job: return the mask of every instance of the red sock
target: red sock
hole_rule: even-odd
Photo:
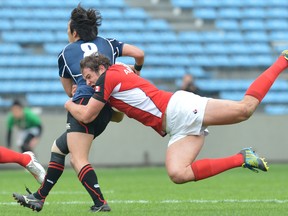
[[[208,159],[204,159],[198,160],[192,163],[191,166],[192,170],[194,173],[195,177],[195,181],[201,180],[206,178],[211,177],[227,170],[238,167],[241,167],[244,162],[244,159],[242,154],[238,153],[238,154],[226,158]]]
[[[256,79],[250,86],[246,92],[245,95],[249,95],[254,97],[258,99],[260,103],[269,90],[276,79],[282,71],[288,67],[288,61],[283,57],[285,56],[280,56],[277,60]]]
[[[22,166],[25,167],[31,161],[31,157],[27,154],[23,154],[9,149],[2,146],[0,146],[0,163],[17,163]]]

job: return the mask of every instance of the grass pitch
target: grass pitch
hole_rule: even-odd
[[[197,182],[193,182],[180,185],[176,185],[169,180],[164,167],[142,168],[106,168],[96,169],[101,187],[105,197],[112,209],[111,212],[90,213],[88,210],[93,204],[90,199],[84,188],[78,180],[72,169],[66,169],[58,182],[49,195],[41,212],[37,213],[27,208],[21,207],[12,197],[12,192],[26,193],[25,188],[26,184],[32,192],[36,191],[39,186],[32,176],[23,170],[0,170],[0,216],[21,216],[32,215],[50,216],[63,215],[76,216],[98,214],[105,216],[168,216],[172,215],[183,216],[191,215],[204,216],[238,216],[245,215],[262,216],[287,215],[288,205],[288,193],[287,189],[288,183],[288,164],[270,164],[271,167],[267,173],[262,172],[254,173],[249,170],[241,168],[231,170],[211,178]]]

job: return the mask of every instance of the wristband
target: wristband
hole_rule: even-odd
[[[141,70],[143,65],[137,65],[135,62],[134,67],[134,68],[136,71],[140,71]]]

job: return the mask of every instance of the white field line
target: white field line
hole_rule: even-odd
[[[253,200],[255,199],[249,200],[244,200],[229,199],[225,200],[162,200],[158,201],[144,200],[108,200],[109,203],[122,204],[165,204],[163,203],[172,204],[191,203],[202,204],[233,203],[269,203],[280,204],[284,204],[288,203],[288,200],[269,199],[265,200]],[[55,205],[81,205],[86,204],[88,205],[92,203],[90,202],[73,201],[63,202],[58,202],[48,201],[50,202],[45,202],[45,206],[50,204]],[[0,206],[3,205],[19,205],[16,201],[14,202],[0,202]]]
[[[193,199],[189,200],[161,200],[157,201],[145,200],[108,200],[109,203],[122,204],[162,204],[169,203],[167,204],[176,203],[195,203],[200,204],[227,203],[269,203],[284,204],[288,203],[288,200],[270,199],[235,199],[215,200]],[[91,204],[91,202],[77,201],[58,202],[48,201],[50,202],[45,202],[45,205],[54,204],[68,205],[72,205],[79,204],[77,205],[87,204]],[[55,194],[55,195],[60,194],[58,195],[65,194],[69,194],[73,195],[78,194],[85,194],[88,192],[84,191],[74,191],[70,192],[64,191],[51,191],[50,195]],[[13,202],[0,202],[0,205],[20,205],[15,201]],[[12,193],[7,191],[2,191],[1,190],[0,195],[9,196],[13,199],[12,197]],[[103,194],[111,194],[115,192],[112,190],[108,190],[103,192],[105,193]]]

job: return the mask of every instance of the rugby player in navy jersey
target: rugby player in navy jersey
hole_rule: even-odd
[[[118,122],[122,120],[124,114],[114,111],[108,104],[93,122],[87,124],[77,121],[69,112],[67,118],[67,130],[59,138],[54,141],[51,151],[51,156],[44,182],[38,190],[38,191],[32,194],[28,189],[29,195],[13,194],[14,198],[22,205],[37,211],[42,210],[44,202],[50,191],[62,174],[65,166],[65,156],[70,152],[71,160],[71,164],[77,174],[79,179],[93,200],[94,204],[90,209],[92,212],[107,211],[111,210],[104,198],[99,186],[97,176],[94,170],[88,160],[89,151],[94,138],[103,132],[110,121],[114,121]],[[102,18],[99,11],[92,9],[86,10],[79,5],[72,11],[68,25],[67,32],[70,43],[60,52],[58,60],[59,75],[65,91],[69,97],[72,97],[73,103],[86,105],[94,92],[93,87],[87,86],[82,76],[80,69],[80,62],[84,57],[96,52],[103,54],[109,59],[111,64],[114,64],[117,57],[124,56],[129,56],[135,58],[135,65],[131,67],[135,73],[139,74],[144,62],[144,52],[137,47],[129,44],[122,43],[115,39],[109,39],[98,36],[98,28],[101,24]]]

